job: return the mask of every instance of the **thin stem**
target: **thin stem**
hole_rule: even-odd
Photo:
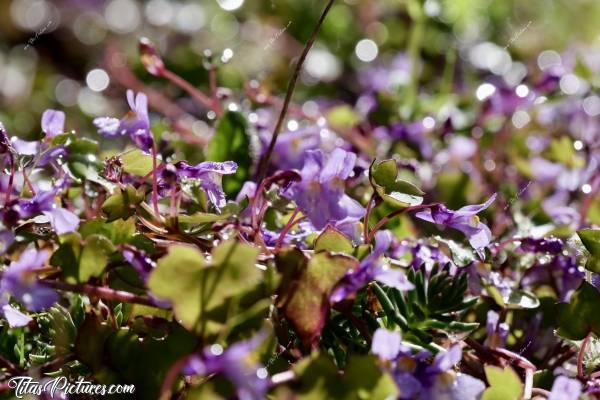
[[[5,196],[5,207],[9,203],[13,188],[13,184],[14,178],[15,169],[14,160],[12,154],[9,154],[10,166],[10,173],[9,180]]]
[[[24,168],[23,167],[22,172],[23,178],[26,185],[29,189],[32,195],[35,196],[36,193],[34,188],[26,173]],[[23,192],[22,190],[21,192]]]
[[[302,216],[300,218],[296,219],[297,214],[298,214],[300,209],[296,208],[281,232],[276,243],[275,250],[278,250],[281,246],[285,237],[287,234],[292,228],[294,226],[303,219],[306,217]]]
[[[181,371],[193,356],[193,354],[189,354],[182,357],[177,360],[168,370],[165,376],[161,389],[160,396],[160,400],[166,400],[170,398],[171,390]]]
[[[372,194],[367,204],[366,209],[364,220],[364,226],[363,237],[365,241],[365,243],[369,243],[365,240],[367,240],[369,231],[369,220],[370,214],[374,199],[375,199],[376,195],[377,194],[373,193]]]
[[[383,218],[375,225],[373,229],[367,237],[365,243],[368,244],[372,241],[376,233],[381,227],[387,223],[392,219],[397,216],[405,213],[406,212],[419,210],[423,209],[430,208],[437,205],[439,203],[430,203],[432,204],[418,205],[409,207],[394,211]]]
[[[210,97],[209,97],[202,92],[191,84],[176,74],[166,68],[165,70],[161,72],[161,76],[167,79],[177,86],[184,90],[203,106],[213,111],[218,112],[214,108],[213,102]]]
[[[583,359],[586,347],[592,335],[592,331],[590,331],[586,336],[582,342],[578,353],[577,360],[577,375],[580,379],[585,377],[585,373],[583,365]]]
[[[258,170],[257,180],[260,181],[266,176],[267,168],[279,134],[283,125],[292,96],[304,62],[311,48],[314,43],[324,21],[335,0],[329,0],[320,17],[317,24],[304,48],[304,49],[297,63],[292,77],[289,83],[282,109],[272,135],[271,141],[266,153],[262,158],[259,164]]]
[[[160,215],[158,205],[158,189],[157,166],[157,151],[155,142],[153,139],[152,148],[152,162],[153,166],[152,175],[153,204],[155,214],[158,219]]]
[[[524,400],[528,400],[532,398],[533,382],[534,374],[535,370],[531,369],[526,369],[525,372],[525,379],[524,396]]]
[[[55,280],[45,279],[39,279],[40,282],[47,286],[58,290],[85,294],[89,296],[94,296],[105,300],[131,303],[163,308],[155,304],[152,299],[128,292],[111,289],[107,287],[94,286],[87,284],[79,285],[71,284]]]
[[[218,86],[217,81],[216,68],[213,66],[208,69],[209,79],[209,83],[211,92],[212,102],[213,106],[212,107],[218,116],[222,116],[223,112],[218,96]]]

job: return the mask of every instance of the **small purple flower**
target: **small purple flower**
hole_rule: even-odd
[[[137,147],[146,152],[150,152],[153,145],[153,138],[150,129],[150,123],[148,113],[148,101],[147,96],[143,93],[134,94],[133,90],[127,90],[127,100],[131,110],[120,121],[114,118],[104,117],[97,118],[93,121],[101,135],[108,137],[113,137],[128,134]]]
[[[76,215],[70,211],[64,208],[53,208],[48,211],[44,211],[43,213],[49,220],[51,225],[57,234],[60,235],[70,232],[76,231],[79,226],[80,222],[80,218]]]
[[[520,249],[526,252],[541,252],[554,254],[558,254],[562,252],[563,246],[563,242],[559,238],[551,237],[546,238],[525,238],[520,240]]]
[[[10,305],[4,297],[0,297],[0,314],[6,319],[8,323],[10,328],[20,327],[28,325],[33,319]]]
[[[414,289],[414,285],[408,280],[403,272],[397,269],[392,269],[380,260],[390,246],[392,241],[392,234],[388,231],[378,231],[375,236],[376,244],[374,250],[361,261],[359,268],[355,271],[349,271],[337,286],[330,298],[332,302],[339,302],[349,295],[354,293],[367,284],[374,280],[378,281],[386,285],[403,291]]]
[[[129,247],[122,252],[123,256],[126,261],[133,266],[133,267],[138,273],[144,282],[146,282],[148,278],[151,271],[156,267],[156,263],[142,251],[131,247],[130,249]]]
[[[304,153],[306,158],[301,173],[302,180],[291,184],[282,194],[286,197],[295,201],[317,230],[321,230],[330,222],[341,222],[347,219],[358,220],[364,215],[364,208],[356,201],[344,193],[345,181],[351,174],[357,158],[355,154],[336,148],[327,159],[321,150],[308,151]]]
[[[266,369],[259,363],[252,361],[252,352],[265,340],[265,333],[260,333],[249,340],[236,343],[224,350],[220,345],[213,345],[203,350],[201,355],[196,355],[192,357],[184,368],[183,373],[187,375],[198,375],[221,374],[231,381],[236,387],[237,395],[240,400],[261,400],[265,398],[268,389],[269,381]]]
[[[499,314],[491,310],[487,312],[486,331],[486,339],[484,344],[491,347],[504,347],[509,331],[509,325],[503,322],[501,324],[499,321]]]
[[[42,129],[47,138],[52,138],[64,132],[65,116],[64,112],[50,109],[43,112],[41,123]]]
[[[222,188],[222,179],[223,175],[234,174],[237,170],[237,165],[234,161],[218,162],[205,161],[193,167],[183,160],[175,164],[177,179],[183,178],[196,179],[200,179],[200,185],[207,195],[211,203],[218,209],[224,207],[226,204],[225,194]]]
[[[450,227],[458,230],[467,236],[470,244],[478,253],[484,259],[483,249],[491,242],[491,231],[485,224],[481,223],[476,214],[488,208],[495,199],[497,194],[494,194],[483,204],[465,206],[456,211],[447,209],[444,205],[436,205],[426,210],[417,213],[416,217],[426,221]]]
[[[424,399],[476,400],[485,388],[484,383],[468,375],[455,373],[451,369],[462,359],[462,352],[460,346],[456,345],[446,351],[438,353],[430,365],[425,361],[432,356],[428,351],[422,351],[413,355],[408,346],[404,345],[398,332],[391,332],[379,327],[373,337],[371,351],[382,359],[390,362],[392,375],[399,389],[401,399]]]
[[[0,293],[8,293],[21,303],[28,309],[32,311],[40,311],[53,305],[59,298],[57,293],[52,289],[38,282],[34,270],[42,268],[48,257],[48,252],[43,250],[39,251],[35,249],[28,249],[23,252],[18,261],[13,261],[3,275],[0,281]]]
[[[55,197],[57,193],[67,183],[64,181],[51,190],[38,192],[32,199],[19,199],[10,206],[1,211],[0,215],[6,224],[8,215],[14,220],[15,215],[19,219],[27,219],[42,213],[48,218],[51,225],[56,233],[60,235],[69,232],[76,231],[80,223],[79,217],[67,209],[57,207]],[[11,225],[17,222],[11,220]]]
[[[11,246],[15,239],[15,237],[14,233],[10,230],[2,230],[4,231],[0,231],[0,256],[5,254],[9,247]]]
[[[371,352],[380,358],[386,360],[393,360],[404,348],[400,335],[396,332],[392,332],[382,328],[378,328],[374,333],[372,341]]]
[[[564,302],[568,301],[573,292],[577,289],[585,277],[585,271],[577,265],[576,257],[557,255],[548,263],[536,263],[526,271],[521,280],[520,285],[526,287],[544,285],[548,285],[556,290],[559,301]]]
[[[581,394],[582,390],[582,385],[580,381],[576,379],[572,379],[565,376],[558,376],[555,380],[553,384],[551,392],[547,400],[574,400],[578,399]]]

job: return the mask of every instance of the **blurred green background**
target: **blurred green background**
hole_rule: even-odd
[[[298,56],[324,5],[325,0],[206,0],[202,1],[68,0],[5,0],[0,3],[0,118],[11,134],[30,139],[39,135],[39,118],[44,109],[51,107],[67,112],[67,128],[93,135],[92,117],[106,115],[120,116],[126,106],[123,95],[126,87],[154,88],[177,101],[194,132],[201,136],[207,128],[206,116],[176,88],[148,74],[139,63],[137,43],[139,37],[146,36],[155,42],[168,67],[201,88],[207,88],[207,74],[203,64],[205,51],[210,50],[215,61],[219,63],[218,78],[220,86],[232,89],[232,97],[241,96],[243,85],[253,79],[261,80],[273,93],[281,94],[285,89],[294,57]],[[433,94],[443,89],[443,68],[453,56],[486,74],[491,72],[509,81],[522,70],[536,64],[541,51],[574,52],[579,56],[593,59],[592,65],[600,65],[600,2],[596,0],[537,0],[533,1],[493,0],[337,0],[307,61],[300,85],[295,94],[297,100],[323,96],[353,103],[364,89],[357,84],[356,73],[404,54],[417,54],[422,62],[418,80],[419,88]],[[406,85],[409,79],[400,72],[395,81],[398,86]]]

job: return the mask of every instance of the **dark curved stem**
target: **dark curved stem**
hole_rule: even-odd
[[[152,163],[153,167],[152,170],[152,181],[153,199],[152,199],[154,211],[156,215],[156,218],[160,218],[160,214],[158,206],[158,193],[157,178],[158,180],[157,173],[157,151],[155,142],[153,139],[152,148]]]
[[[314,43],[324,21],[335,0],[329,0],[320,17],[317,24],[304,48],[304,49],[297,63],[292,77],[289,83],[282,109],[272,135],[271,141],[266,153],[261,159],[258,169],[257,181],[261,181],[266,175],[268,164],[275,146],[279,134],[283,125],[292,97],[295,87],[304,63],[309,51]]]
[[[58,290],[84,294],[100,298],[106,300],[124,302],[144,305],[161,308],[152,299],[134,294],[129,292],[115,290],[107,287],[95,286],[87,284],[79,285],[66,283],[61,281],[46,279],[39,279],[40,282],[47,286]]]
[[[432,204],[418,205],[409,207],[394,211],[383,218],[376,224],[367,237],[365,243],[368,244],[372,241],[377,231],[384,225],[395,217],[410,211],[415,211],[432,207],[438,205],[438,203],[430,203]]]
[[[292,228],[294,226],[303,219],[306,217],[302,216],[301,217],[296,219],[297,214],[299,213],[299,209],[297,208],[293,213],[287,223],[282,230],[280,234],[276,243],[275,250],[278,250],[281,246],[285,237],[287,234]]]

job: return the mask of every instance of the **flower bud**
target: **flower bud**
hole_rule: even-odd
[[[160,76],[165,70],[165,65],[163,61],[157,51],[153,43],[147,38],[144,37],[139,40],[139,49],[141,57],[141,61],[147,71],[151,74],[156,76]]]

